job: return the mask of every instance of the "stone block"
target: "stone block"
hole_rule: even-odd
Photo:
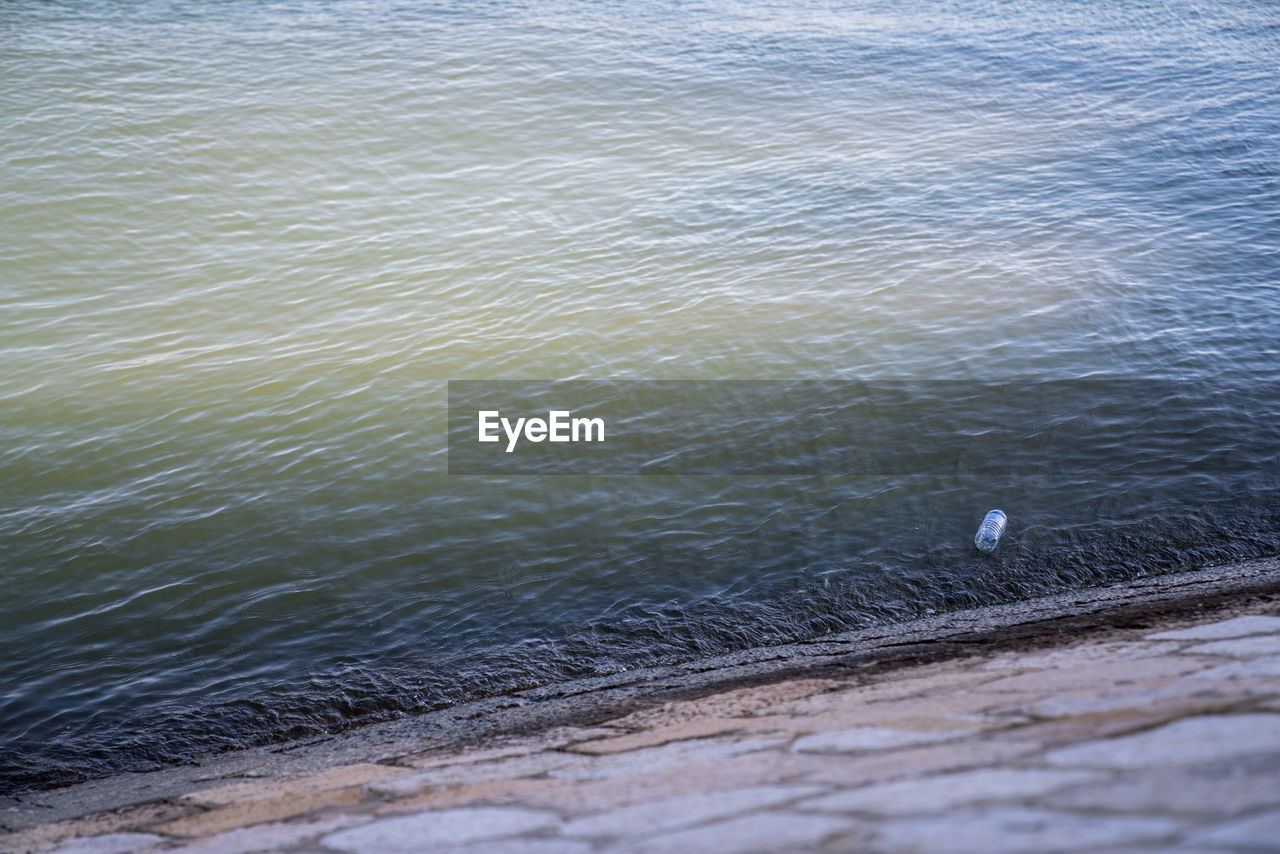
[[[396,767],[373,764],[354,764],[335,767],[304,776],[280,778],[268,778],[240,781],[184,794],[179,800],[189,803],[218,806],[244,801],[298,794],[306,794],[363,785],[405,774],[406,770]]]
[[[1211,668],[1199,674],[1200,679],[1229,681],[1242,680],[1253,681],[1266,680],[1266,686],[1273,691],[1280,686],[1280,655],[1271,655],[1236,661]]]
[[[984,809],[960,811],[940,816],[894,820],[880,824],[875,829],[870,849],[879,852],[921,851],[931,854],[1026,854],[1033,852],[1095,851],[1100,848],[1146,840],[1167,842],[1179,831],[1179,823],[1166,818],[1135,816],[1100,816],[1035,809],[994,807]]]
[[[1093,785],[1080,787],[1054,794],[1045,800],[1045,805],[1058,809],[1137,814],[1162,813],[1173,816],[1197,815],[1212,818],[1225,818],[1262,807],[1280,808],[1280,756],[1272,763],[1232,762],[1226,765],[1180,766],[1159,769],[1158,773],[1143,772],[1131,773]]]
[[[652,727],[638,732],[602,739],[577,743],[569,749],[575,752],[597,755],[623,752],[645,747],[655,746],[677,741],[701,738],[741,731],[747,722],[729,718],[690,718]]]
[[[835,817],[778,813],[761,813],[756,815],[713,823],[699,827],[665,834],[619,849],[628,854],[673,854],[677,852],[696,852],[700,854],[744,854],[748,852],[790,852],[805,846],[815,846],[826,838],[853,830],[858,825],[850,820]]]
[[[1250,635],[1280,632],[1280,617],[1259,615],[1249,615],[1183,629],[1159,632],[1145,636],[1150,640],[1171,640],[1175,641],[1194,640],[1211,640],[1241,637]]]
[[[387,797],[405,797],[433,789],[536,776],[567,766],[581,765],[586,758],[556,751],[546,751],[533,754],[519,755],[488,761],[455,764],[415,771],[377,781],[367,787],[372,793]]]
[[[816,733],[798,738],[792,746],[792,751],[798,753],[842,753],[880,750],[933,743],[955,739],[977,731],[978,727],[958,725],[953,721],[938,721],[934,726],[915,729],[902,729],[886,727],[862,726]]]
[[[1073,690],[1107,691],[1118,685],[1147,683],[1188,676],[1209,666],[1208,662],[1187,656],[1169,654],[1138,659],[1081,663],[1071,668],[1043,670],[1009,676],[985,683],[978,689],[981,693],[1010,692],[1050,696]]]
[[[1088,772],[1028,769],[990,768],[879,784],[838,792],[801,803],[801,808],[830,812],[865,812],[886,815],[933,814],[986,801],[1007,801],[1014,802],[1037,799],[1055,790],[1098,780],[1100,775]]]
[[[610,722],[610,726],[631,728],[659,726],[682,720],[712,718],[742,718],[755,716],[797,700],[849,687],[849,683],[831,679],[795,679],[781,682],[735,689],[692,700],[668,702],[653,708],[641,710]]]
[[[592,757],[585,756],[575,757],[582,762],[557,767],[548,773],[553,778],[580,780],[603,779],[664,769],[672,769],[690,762],[723,759],[745,753],[778,747],[786,743],[786,738],[757,738],[751,739],[708,738],[674,742],[652,747],[644,747],[624,752]]]
[[[843,698],[846,702],[828,704],[826,710],[794,718],[779,725],[790,729],[811,732],[849,728],[859,726],[875,726],[896,729],[920,729],[949,728],[972,729],[1003,726],[1021,720],[1018,715],[1010,713],[1011,697],[1001,694],[986,694],[973,691],[955,691],[904,699],[898,699],[869,703],[857,702],[855,696],[846,696],[847,692],[830,695],[830,699]]]
[[[550,749],[548,746],[535,743],[526,743],[500,746],[461,752],[438,752],[416,756],[406,757],[400,761],[406,767],[422,770],[460,765],[482,763],[531,755]]]
[[[1166,703],[1146,708],[1124,708],[1105,712],[1048,718],[1003,732],[992,734],[993,741],[1007,739],[1038,742],[1045,751],[1070,746],[1083,742],[1122,737],[1160,726],[1198,712],[1199,708],[1196,704],[1181,705]]]
[[[428,810],[450,809],[462,806],[493,806],[516,805],[541,806],[534,801],[545,798],[555,790],[573,785],[570,781],[535,778],[521,778],[512,780],[502,780],[433,789],[409,797],[392,800],[374,810],[376,815],[397,815]]]
[[[1131,710],[1145,717],[1158,710],[1170,717],[1217,711],[1225,706],[1241,702],[1266,691],[1266,687],[1247,683],[1232,683],[1204,678],[1204,670],[1190,676],[1107,689],[1080,689],[1056,694],[1018,705],[1019,709],[1031,716],[1042,718],[1093,715]]]
[[[142,828],[161,822],[173,820],[187,814],[191,808],[169,803],[139,805],[95,813],[80,818],[38,825],[12,834],[0,834],[0,852],[46,849],[55,843],[73,837],[87,837],[111,834]]]
[[[1091,741],[1054,750],[1047,754],[1048,761],[1059,766],[1115,768],[1139,768],[1230,760],[1239,757],[1266,752],[1280,752],[1280,714],[1251,714],[1199,716],[1173,722],[1155,729],[1121,737]]]
[[[252,854],[283,849],[340,829],[355,826],[369,821],[370,817],[358,815],[334,815],[316,820],[287,823],[271,823],[229,831],[189,842],[175,849],[166,849],[176,854]]]
[[[700,793],[664,799],[608,811],[571,821],[560,830],[566,836],[604,837],[641,837],[776,806],[825,791],[821,786],[763,786]]]
[[[1185,654],[1221,655],[1239,658],[1248,658],[1265,655],[1274,656],[1280,655],[1280,634],[1269,634],[1215,641],[1199,644],[1180,651]]]
[[[451,845],[460,845],[521,834],[553,827],[558,823],[557,817],[550,812],[521,809],[474,807],[437,811],[429,811],[401,817],[380,819],[371,823],[327,835],[320,841],[325,847],[354,854],[419,854],[424,851]]]
[[[540,786],[522,796],[524,804],[572,812],[595,811],[632,805],[675,797],[691,796],[733,788],[777,785],[802,775],[812,768],[812,758],[770,750],[750,752],[734,756],[693,759],[674,767],[659,766],[646,771],[580,781],[566,780],[539,780]]]
[[[1036,754],[1041,747],[1033,742],[1003,741],[969,741],[851,756],[842,755],[802,754],[797,757],[803,760],[807,772],[792,779],[799,781],[845,786],[858,786],[919,775],[989,766]]]
[[[882,702],[901,701],[917,697],[940,698],[948,694],[971,689],[990,681],[1000,675],[967,669],[950,661],[947,667],[909,668],[863,685],[858,685],[840,690],[820,693],[772,708],[770,714],[815,715]]]
[[[204,812],[194,814],[156,827],[156,831],[181,837],[202,837],[263,823],[282,821],[326,808],[357,804],[365,794],[359,786],[350,788],[300,794],[289,794],[256,800],[242,801]]]
[[[52,850],[52,854],[131,854],[142,851],[151,850],[164,841],[162,837],[145,833],[126,833],[108,834],[90,837],[79,837],[66,840]]]
[[[423,849],[423,854],[489,854],[592,854],[594,848],[590,843],[580,840],[557,838],[538,838],[517,837],[508,839],[479,841],[470,845]]]
[[[566,726],[551,728],[536,735],[489,745],[485,747],[461,750],[436,749],[430,752],[402,757],[399,761],[399,765],[422,770],[459,765],[478,764],[554,751],[584,741],[589,741],[626,734],[626,730],[607,726],[585,728]]]
[[[1104,661],[1117,661],[1139,659],[1169,653],[1167,645],[1154,642],[1120,641],[1109,641],[1074,645],[1037,652],[1005,652],[981,666],[985,670],[1043,670],[1067,668]]]
[[[1205,831],[1192,835],[1187,842],[1192,844],[1224,846],[1228,848],[1262,852],[1274,852],[1280,849],[1280,810],[1272,810],[1263,814],[1253,816],[1217,826]]]

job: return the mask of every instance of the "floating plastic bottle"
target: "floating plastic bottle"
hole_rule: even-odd
[[[977,549],[985,554],[991,553],[996,547],[1005,529],[1007,518],[1005,513],[999,509],[993,509],[986,514],[974,538],[974,543]]]

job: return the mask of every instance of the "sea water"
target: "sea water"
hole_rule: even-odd
[[[1276,427],[1280,329],[1280,23],[1272,3],[1195,0],[1075,5],[1052,2],[422,2],[13,0],[0,6],[0,365],[0,787],[55,783],[421,710],[535,683],[674,660],[1090,583],[1280,551]],[[789,380],[851,382],[903,378],[926,383],[903,407],[880,408],[867,452],[908,454],[911,465],[861,472],[449,476],[446,434],[447,380]],[[1071,465],[1050,466],[1056,424],[1079,425],[1042,394],[1013,467],[957,466],[920,438],[919,423],[959,423],[997,398],[1014,407],[1042,383],[1088,381],[1087,434],[1070,446]],[[992,559],[973,553],[973,520],[992,505],[1016,508],[1016,522]],[[781,436],[788,413],[766,407],[750,429]]]

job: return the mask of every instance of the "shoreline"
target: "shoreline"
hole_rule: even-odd
[[[0,798],[0,827],[15,840],[35,830],[59,826],[68,831],[86,816],[114,815],[131,828],[148,826],[143,813],[154,813],[152,824],[181,820],[199,812],[192,802],[193,793],[239,781],[286,779],[347,767],[401,769],[428,757],[533,747],[562,751],[575,738],[616,720],[634,718],[674,704],[688,704],[728,693],[831,680],[862,686],[885,684],[895,675],[983,656],[1026,655],[1072,645],[1128,641],[1160,628],[1247,613],[1280,613],[1280,560],[1272,558],[1155,576],[1000,605],[955,611],[910,621],[838,633],[810,641],[757,648],[709,658],[532,688],[392,721],[359,726],[333,735],[240,750],[157,771],[126,773],[60,788]]]

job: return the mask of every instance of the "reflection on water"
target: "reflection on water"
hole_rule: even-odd
[[[444,390],[447,379],[1056,380],[1095,377],[1173,384],[1274,383],[1280,334],[1278,34],[1269,4],[1190,1],[1100,9],[1021,0],[992,11],[963,4],[667,3],[221,3],[18,3],[0,6],[0,300],[0,547],[8,590],[0,605],[0,786],[63,780],[445,703],[534,681],[628,667],[1148,571],[1280,551],[1269,405],[1208,408],[1183,438],[1117,422],[1078,467],[1028,466],[982,477],[921,467],[896,474],[448,477]],[[1010,510],[1010,530],[992,559],[971,551],[973,528],[991,506]],[[964,412],[956,400],[916,400],[921,412]],[[1208,465],[1247,447],[1251,464]]]

